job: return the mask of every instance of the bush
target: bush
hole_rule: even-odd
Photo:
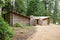
[[[60,25],[60,19],[59,19],[57,21]]]
[[[14,24],[15,27],[19,27],[23,28],[23,26],[24,25],[18,23]]]
[[[4,20],[0,15],[0,40],[8,40],[12,37],[14,32],[13,31],[13,30]]]

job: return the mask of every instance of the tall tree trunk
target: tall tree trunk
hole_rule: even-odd
[[[0,5],[0,16],[2,12],[2,7]]]
[[[58,0],[55,0],[55,7],[53,17],[53,23],[56,24],[57,20],[57,15],[58,11],[57,6],[58,8]]]

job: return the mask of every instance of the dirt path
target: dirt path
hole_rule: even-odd
[[[33,36],[27,39],[28,40],[60,40],[60,25],[56,25],[52,24],[48,26],[35,26],[37,27],[36,31],[37,30],[36,34],[35,32],[34,35],[31,35]]]
[[[17,27],[13,27],[14,31],[14,36],[9,40],[25,40],[32,35],[34,35],[32,34],[36,31],[34,27],[28,28],[23,28]]]

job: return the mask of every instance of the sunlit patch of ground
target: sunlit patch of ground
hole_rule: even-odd
[[[49,24],[51,25],[47,26],[40,26],[38,25],[36,26],[37,30],[36,28],[37,32],[32,35],[32,36],[27,39],[28,40],[60,40],[60,25]]]

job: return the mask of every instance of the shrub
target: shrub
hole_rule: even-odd
[[[23,28],[23,26],[24,25],[18,23],[14,24],[15,27],[19,27]]]
[[[8,40],[12,37],[14,32],[13,31],[13,30],[4,20],[0,15],[0,40]]]
[[[57,20],[60,25],[60,19]]]

